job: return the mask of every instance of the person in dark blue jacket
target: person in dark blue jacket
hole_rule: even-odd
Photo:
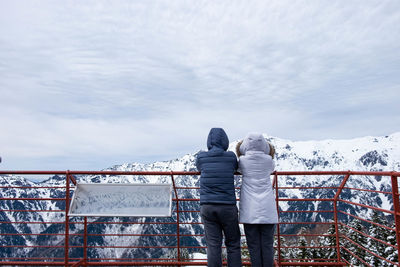
[[[229,144],[229,140],[225,132],[222,128],[212,128],[208,136],[207,143],[208,152],[199,152],[196,159],[196,168],[201,172],[200,183],[200,212],[205,232],[205,237],[207,245],[207,254],[208,266],[216,267],[222,266],[222,247],[223,234],[225,237],[225,243],[227,250],[227,262],[229,267],[241,266],[240,235],[240,231],[238,221],[238,210],[236,204],[236,199],[234,181],[234,174],[238,167],[236,155],[231,151],[227,151]]]

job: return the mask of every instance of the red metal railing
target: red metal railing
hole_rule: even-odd
[[[0,201],[4,204],[0,210],[0,265],[93,266],[119,266],[123,265],[170,266],[207,265],[206,259],[188,259],[188,253],[199,252],[205,253],[206,246],[200,244],[186,244],[187,240],[200,240],[204,236],[199,219],[199,198],[189,198],[187,193],[199,192],[197,186],[180,186],[179,179],[187,179],[187,176],[199,176],[198,172],[137,172],[101,171],[0,171],[0,175],[25,175],[56,175],[64,177],[62,183],[47,186],[17,184],[6,186],[0,186]],[[372,266],[370,262],[379,261],[388,265],[399,266],[398,262],[400,233],[400,209],[398,185],[399,172],[369,172],[334,171],[330,172],[274,172],[273,181],[281,223],[277,226],[276,237],[276,266],[342,266],[359,265]],[[75,177],[84,175],[151,176],[155,175],[169,177],[174,189],[174,200],[173,217],[169,219],[156,219],[134,218],[102,220],[98,218],[69,218],[68,212],[71,193],[74,189],[77,181]],[[387,190],[359,188],[352,178],[377,176],[388,181],[380,184],[388,186]],[[292,176],[301,177],[317,176],[319,181],[325,177],[327,186],[307,184],[292,184],[288,182]],[[382,254],[372,245],[367,246],[353,239],[351,235],[369,240],[369,244],[376,243],[376,247],[384,246],[395,256],[389,257]],[[383,195],[387,200],[386,206],[372,206],[368,204],[368,193],[372,196]],[[386,240],[366,230],[373,227],[392,233],[395,238],[391,237]],[[393,225],[376,221],[366,216],[374,211],[383,217],[385,213]],[[316,191],[323,192],[324,197],[316,197],[298,198]],[[361,196],[366,199],[350,200],[344,196]],[[145,233],[133,231],[137,227],[147,227]],[[360,209],[365,216],[358,216],[351,209]],[[99,238],[116,240],[104,244],[100,243]],[[243,265],[250,265],[249,259],[243,256]],[[330,240],[329,244],[315,243],[319,240]],[[141,258],[130,252],[143,251]],[[313,226],[299,232],[299,226]],[[162,240],[157,244],[153,244],[154,236]],[[94,249],[103,251],[104,256],[94,253]],[[328,251],[329,256],[321,257],[321,251]],[[135,238],[143,238],[144,242],[135,243]],[[132,231],[121,232],[121,229],[131,227]],[[349,222],[361,221],[361,227]],[[310,220],[299,221],[295,218],[305,218]],[[115,231],[106,232],[102,230],[111,228]],[[45,217],[35,216],[46,213]],[[43,205],[44,201],[52,205]],[[39,197],[31,195],[32,191]],[[243,250],[248,249],[244,243]],[[47,217],[46,221],[39,220]],[[312,251],[315,255],[309,256]]]

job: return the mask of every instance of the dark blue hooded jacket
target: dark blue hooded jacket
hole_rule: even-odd
[[[201,172],[200,183],[200,204],[236,204],[236,200],[234,184],[234,174],[238,166],[236,155],[232,151],[227,152],[229,145],[229,141],[225,131],[221,128],[211,128],[207,141],[208,152],[201,152],[197,155],[196,164],[197,169]]]

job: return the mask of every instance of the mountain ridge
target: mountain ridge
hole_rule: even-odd
[[[348,140],[292,141],[266,135],[263,136],[276,147],[275,161],[277,171],[341,171],[345,170],[360,171],[400,171],[400,132],[391,135],[379,137],[368,136]],[[65,196],[63,189],[53,188],[33,188],[27,189],[10,187],[38,186],[42,187],[65,186],[65,177],[56,175],[44,181],[35,183],[20,175],[0,175],[1,197],[61,198]],[[36,212],[24,213],[6,211],[23,209],[34,210],[46,210],[65,209],[65,203],[61,201],[36,201],[24,202],[24,206],[19,202],[1,201],[0,206],[0,220],[12,222],[19,221],[38,221],[47,222],[64,220],[64,214],[53,212]],[[194,164],[197,151],[172,160],[149,163],[126,163],[102,169],[106,171],[197,171]],[[116,176],[112,175],[76,175],[78,182],[93,183],[171,183],[171,177],[157,175],[153,176],[133,175]],[[338,186],[344,176],[281,176],[279,180],[279,186],[307,186],[311,187],[322,186]],[[163,225],[148,225],[123,227],[118,225],[99,225],[89,230],[95,233],[128,233],[133,231],[143,233],[173,233],[176,228]],[[361,192],[352,192],[344,190],[342,198],[364,204],[390,209],[392,204],[391,195]],[[373,190],[390,191],[390,178],[373,176],[352,176],[348,182],[347,187],[360,187]],[[63,232],[62,225],[45,223],[28,225],[9,224],[7,229],[0,229],[2,233],[6,232],[21,233],[52,233]],[[0,244],[6,244],[15,243],[19,245],[58,244],[62,238],[52,237],[47,238],[43,237],[28,236],[18,237],[0,236]],[[297,190],[279,190],[280,198],[332,198],[335,192],[329,191],[295,189]],[[90,251],[90,256],[125,257],[137,257],[153,253],[142,250],[129,251],[122,248],[114,250],[94,250]],[[282,222],[301,221],[330,221],[331,217],[326,214],[287,213],[280,217]],[[325,203],[311,202],[303,203],[280,202],[281,211],[294,210],[321,210],[332,209]],[[199,175],[182,176],[176,175],[175,180],[177,186],[192,187],[199,187]],[[148,239],[141,237],[123,241],[131,244],[154,245],[174,242],[163,238]],[[348,212],[363,217],[369,217],[371,212],[360,207],[354,207],[340,203],[339,207],[344,209]],[[182,233],[201,234],[202,229],[201,225],[182,225]],[[105,237],[90,241],[94,245],[112,245],[116,243],[116,238]],[[200,221],[198,213],[183,213],[180,219],[184,221]],[[186,245],[204,245],[204,241],[200,236],[185,239]],[[187,198],[198,198],[198,190],[191,189],[179,194]],[[180,203],[182,209],[195,210],[200,209],[198,203]],[[40,252],[34,249],[26,251],[16,249],[13,253],[18,254],[25,253],[31,256],[37,256]],[[99,222],[122,221],[127,219],[98,218],[91,219]],[[286,226],[280,230],[289,233],[296,232],[297,228]],[[83,229],[79,224],[70,230],[79,234]],[[229,144],[229,150],[234,151],[238,139]],[[0,256],[10,256],[6,250],[0,250]],[[148,221],[148,218],[137,218],[132,221]],[[155,221],[169,220],[173,221],[177,218],[173,217],[168,219],[155,219]],[[236,186],[240,186],[240,175],[237,180]],[[348,220],[347,216],[341,216],[341,220]],[[80,252],[71,252],[78,257]]]

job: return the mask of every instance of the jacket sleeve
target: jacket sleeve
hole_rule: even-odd
[[[242,174],[241,167],[240,156],[238,159],[238,164],[237,173],[238,171],[241,175]]]
[[[196,155],[195,164],[196,167],[199,172],[201,171],[200,165],[199,158],[200,153]]]
[[[231,151],[229,153],[232,158],[232,160],[234,163],[234,170],[236,171],[238,168],[238,161],[235,153]]]
[[[238,165],[238,161],[236,157],[235,158],[235,172],[237,170],[239,166]]]

